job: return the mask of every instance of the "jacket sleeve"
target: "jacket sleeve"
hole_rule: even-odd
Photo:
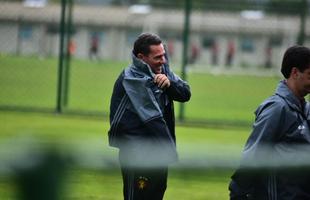
[[[285,112],[284,106],[279,103],[274,101],[263,104],[257,109],[256,113],[256,117],[252,132],[248,139],[242,155],[240,168],[233,174],[231,183],[229,187],[230,191],[230,195],[231,199],[242,199],[247,196],[251,196],[253,192],[254,188],[254,184],[258,183],[263,179],[267,172],[262,169],[267,169],[273,165],[273,155],[272,146],[277,139],[281,133],[281,126],[284,122]],[[259,186],[255,185],[256,190]]]
[[[170,86],[166,91],[167,95],[173,100],[181,102],[185,102],[190,100],[191,94],[190,87],[187,82],[183,80],[169,69],[169,66],[165,66],[166,75],[170,81]]]
[[[190,97],[191,97],[191,93],[189,85],[184,81],[177,77],[177,79],[170,79],[170,86],[167,90],[167,94],[171,99],[176,101],[183,102],[189,101]]]
[[[190,87],[187,82],[183,80],[178,76],[170,70],[169,61],[169,57],[167,53],[165,53],[165,56],[166,62],[164,65],[164,72],[167,76],[170,81],[170,86],[171,87],[167,88],[166,92],[170,99],[181,102],[185,102],[190,100],[191,94]],[[168,52],[166,45],[165,48],[166,52]]]

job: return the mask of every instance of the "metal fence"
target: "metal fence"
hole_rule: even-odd
[[[166,43],[172,62],[180,72],[186,73],[185,66],[189,67],[192,71],[212,73],[258,73],[277,74],[279,64],[283,51],[289,46],[296,43],[303,44],[310,44],[308,37],[310,31],[307,25],[308,6],[306,1],[283,1],[283,5],[276,1],[235,1],[229,4],[225,1],[178,1],[174,2],[158,1],[148,1],[150,4],[136,5],[141,1],[90,1],[86,4],[81,1],[65,0],[58,3],[51,2],[41,7],[30,7],[24,3],[16,2],[0,1],[0,8],[0,108],[5,109],[44,110],[62,112],[73,112],[95,114],[107,114],[113,83],[121,69],[129,63],[129,57],[133,42],[137,35],[144,31],[151,31],[159,34]],[[186,23],[185,10],[189,15],[187,27],[189,31],[184,31]]]

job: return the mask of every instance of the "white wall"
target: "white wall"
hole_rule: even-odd
[[[211,48],[203,48],[202,44],[203,38],[210,34],[217,42],[219,51],[218,58],[218,65],[224,67],[227,48],[227,44],[229,40],[233,40],[235,44],[235,48],[236,52],[233,61],[233,67],[244,65],[246,67],[260,67],[264,66],[266,57],[265,52],[270,36],[266,35],[247,35],[254,43],[254,52],[243,52],[239,49],[243,37],[237,34],[217,33],[202,33],[196,32],[191,34],[190,42],[198,44],[201,50],[201,55],[194,65],[198,65],[203,68],[210,67],[212,63],[211,58]],[[122,60],[129,61],[133,46],[132,42],[141,30],[137,29],[130,29],[110,27],[106,27],[102,28],[98,27],[94,31],[101,33],[99,52],[100,59]],[[21,55],[55,56],[58,56],[59,46],[59,35],[48,33],[46,25],[28,25],[32,27],[32,34],[30,38],[26,39],[20,39],[19,47]],[[0,23],[0,53],[9,53],[13,54],[17,53],[18,41],[18,27],[16,23]],[[75,57],[84,59],[88,59],[91,36],[95,29],[85,26],[81,27],[76,27],[76,32],[73,37],[76,47]],[[293,45],[296,41],[297,36],[292,33],[283,34],[283,44],[280,46],[275,46],[272,51],[272,60],[273,66],[279,67],[281,63],[282,57],[284,52],[287,47]],[[179,66],[182,61],[182,37],[172,39],[174,42],[174,55],[171,59],[171,62]],[[191,47],[189,45],[189,52]]]
[[[0,52],[3,53],[16,53],[17,42],[18,34],[18,27],[16,24],[8,23],[2,23],[1,21],[0,28]]]

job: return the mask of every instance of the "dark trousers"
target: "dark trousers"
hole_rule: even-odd
[[[167,167],[163,168],[158,168],[154,169],[148,168],[135,168],[123,167],[121,168],[123,180],[123,190],[124,200],[162,200],[167,186]]]

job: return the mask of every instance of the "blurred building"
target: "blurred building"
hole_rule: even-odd
[[[265,66],[267,62],[278,67],[284,50],[289,46],[296,43],[296,39],[299,32],[300,20],[298,16],[287,16],[267,15],[256,13],[249,15],[237,13],[213,12],[195,12],[191,14],[191,35],[190,42],[199,49],[199,55],[196,59],[195,64],[200,65],[225,65],[228,48],[234,48],[234,53],[230,61],[232,66]],[[182,48],[182,34],[184,19],[184,14],[182,10],[164,10],[150,9],[142,11],[128,7],[98,6],[75,5],[73,14],[74,30],[73,38],[76,48],[74,56],[80,58],[88,58],[91,41],[94,34],[98,37],[98,58],[103,59],[128,60],[132,45],[137,35],[144,31],[157,32],[169,46],[173,46],[172,62],[181,62]],[[10,54],[25,55],[58,56],[60,9],[60,5],[53,4],[38,8],[24,7],[22,3],[16,3],[2,2],[0,8],[0,52]],[[310,30],[308,25],[305,33],[310,36]],[[306,43],[310,44],[309,39]]]

